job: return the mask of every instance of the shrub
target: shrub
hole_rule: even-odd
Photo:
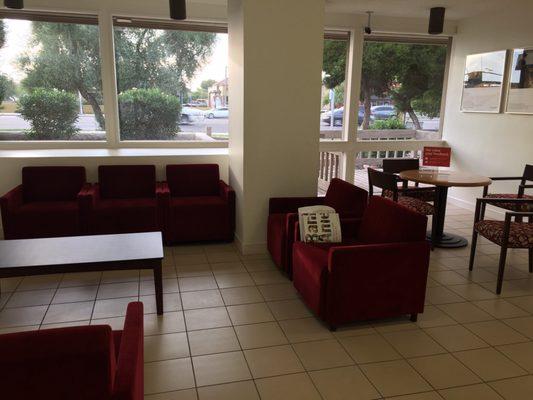
[[[76,95],[55,89],[38,88],[30,93],[21,96],[18,106],[18,110],[24,119],[30,122],[32,128],[25,133],[30,139],[45,140],[66,140],[70,139],[72,135],[79,130],[74,126],[78,118],[78,105]]]
[[[176,133],[179,132],[179,122],[181,114],[181,107],[179,99],[175,96],[166,94],[158,89],[130,89],[120,94],[118,99],[119,103],[121,138],[128,140],[164,140],[173,139]]]
[[[381,120],[377,120],[372,123],[369,128],[370,129],[382,130],[399,129],[406,129],[405,124],[397,118],[389,118],[391,119]]]

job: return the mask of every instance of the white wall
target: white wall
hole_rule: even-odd
[[[520,176],[526,163],[533,163],[533,115],[465,113],[460,111],[463,78],[466,56],[470,54],[527,46],[533,46],[533,26],[531,17],[533,13],[533,1],[521,1],[521,8],[516,1],[512,6],[498,12],[486,14],[460,21],[457,35],[454,37],[447,96],[443,136],[452,148],[452,166],[456,169],[492,176]],[[450,196],[459,200],[465,205],[473,206],[476,197],[481,197],[482,188],[468,189],[455,188],[450,192]],[[488,190],[494,192],[517,192],[517,181],[508,184],[495,183]]]

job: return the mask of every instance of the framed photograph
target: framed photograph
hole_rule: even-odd
[[[512,50],[512,58],[510,62],[508,91],[507,96],[506,113],[533,114],[533,47],[531,48],[517,48]]]
[[[461,110],[465,112],[499,113],[501,110],[501,103],[506,61],[506,50],[470,55],[467,56],[464,77]]]

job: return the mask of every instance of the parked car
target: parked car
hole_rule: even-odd
[[[183,124],[189,124],[195,122],[200,121],[204,115],[202,110],[192,107],[183,106],[181,110],[181,114],[180,123]]]
[[[380,120],[388,119],[393,118],[397,116],[397,112],[394,106],[390,105],[378,105],[380,106],[375,106],[371,107],[371,112],[375,119]]]
[[[211,119],[216,118],[228,118],[229,116],[229,110],[226,106],[221,108],[213,108],[204,112],[204,116],[207,118]]]
[[[334,110],[334,121],[333,126],[343,126],[343,121],[344,107],[341,107]],[[327,111],[322,114],[321,121],[327,125],[331,125],[331,111]],[[364,117],[364,106],[360,106],[358,112],[358,125],[362,124]],[[373,121],[374,117],[371,115],[369,120]]]

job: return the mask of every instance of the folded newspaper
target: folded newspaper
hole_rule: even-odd
[[[332,207],[324,206],[310,206],[298,208],[300,232],[300,238],[303,242],[328,243],[337,243],[342,241],[341,228],[339,215]]]

